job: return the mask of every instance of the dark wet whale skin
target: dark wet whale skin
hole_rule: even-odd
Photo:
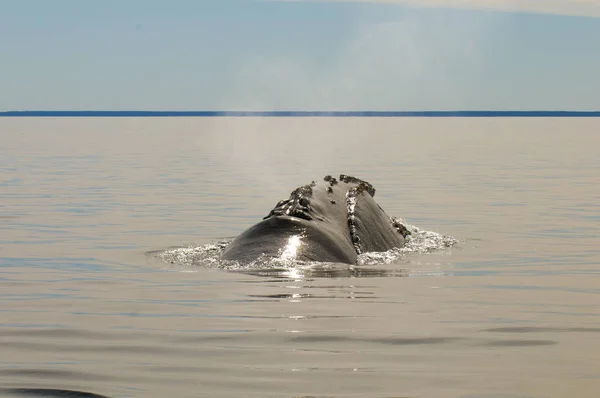
[[[294,258],[301,261],[335,262],[340,263],[355,264],[359,253],[370,252],[382,252],[404,245],[408,230],[395,219],[389,217],[374,200],[375,190],[371,183],[343,174],[337,179],[327,175],[319,184],[315,182],[298,188],[292,192],[289,199],[280,201],[262,221],[246,230],[231,242],[222,254],[222,260],[233,260],[243,263],[251,262],[262,256],[278,258],[292,237],[299,236],[300,244],[297,248]]]

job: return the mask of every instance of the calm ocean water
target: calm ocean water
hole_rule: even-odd
[[[0,395],[66,397],[69,390],[111,397],[418,397],[487,398],[598,397],[600,381],[600,119],[571,118],[411,118],[1,118],[0,129]],[[208,266],[171,264],[151,255],[175,246],[198,247],[233,236],[259,220],[295,187],[328,174],[350,173],[371,182],[377,189],[376,199],[387,212],[421,228],[453,236],[461,242],[449,250],[404,256],[389,264],[340,267],[331,272],[260,275],[221,271]]]

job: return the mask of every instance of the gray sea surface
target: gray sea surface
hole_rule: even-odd
[[[388,397],[497,398],[598,397],[600,383],[600,118],[8,118],[0,119],[0,395],[23,397],[221,397]],[[184,260],[230,239],[268,214],[269,210],[298,186],[340,172],[365,179],[378,189],[375,198],[387,213],[421,229],[456,238],[459,242],[450,248],[409,252],[349,266],[330,264],[256,272],[223,269],[202,261],[175,261],[159,254],[183,252]]]

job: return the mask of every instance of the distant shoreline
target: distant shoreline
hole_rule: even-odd
[[[40,111],[32,110],[30,111],[6,111],[0,112],[0,117],[600,117],[600,111]]]

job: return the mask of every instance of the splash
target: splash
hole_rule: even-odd
[[[359,255],[358,262],[359,265],[373,265],[390,264],[398,261],[410,255],[431,253],[452,248],[458,241],[456,238],[444,235],[431,231],[423,230],[400,219],[393,218],[392,222],[402,228],[407,230],[409,233],[405,235],[405,246],[400,248],[395,248],[385,252],[377,253],[372,252]]]
[[[415,254],[424,254],[451,249],[458,241],[457,239],[431,231],[424,230],[409,224],[399,218],[391,220],[407,229],[411,233],[406,235],[405,246],[384,252],[370,252],[359,254],[356,266],[351,266],[326,263],[300,261],[296,259],[296,254],[301,243],[301,235],[292,235],[277,257],[262,256],[250,263],[242,265],[235,261],[227,261],[219,259],[227,246],[233,239],[225,239],[200,246],[177,247],[149,254],[158,259],[172,269],[179,271],[196,271],[200,268],[207,269],[223,270],[268,276],[275,276],[293,278],[298,278],[302,276],[331,277],[400,276],[410,276],[405,272],[401,272],[397,269],[376,269],[372,267],[398,263]],[[422,275],[418,272],[411,272],[410,275]]]

